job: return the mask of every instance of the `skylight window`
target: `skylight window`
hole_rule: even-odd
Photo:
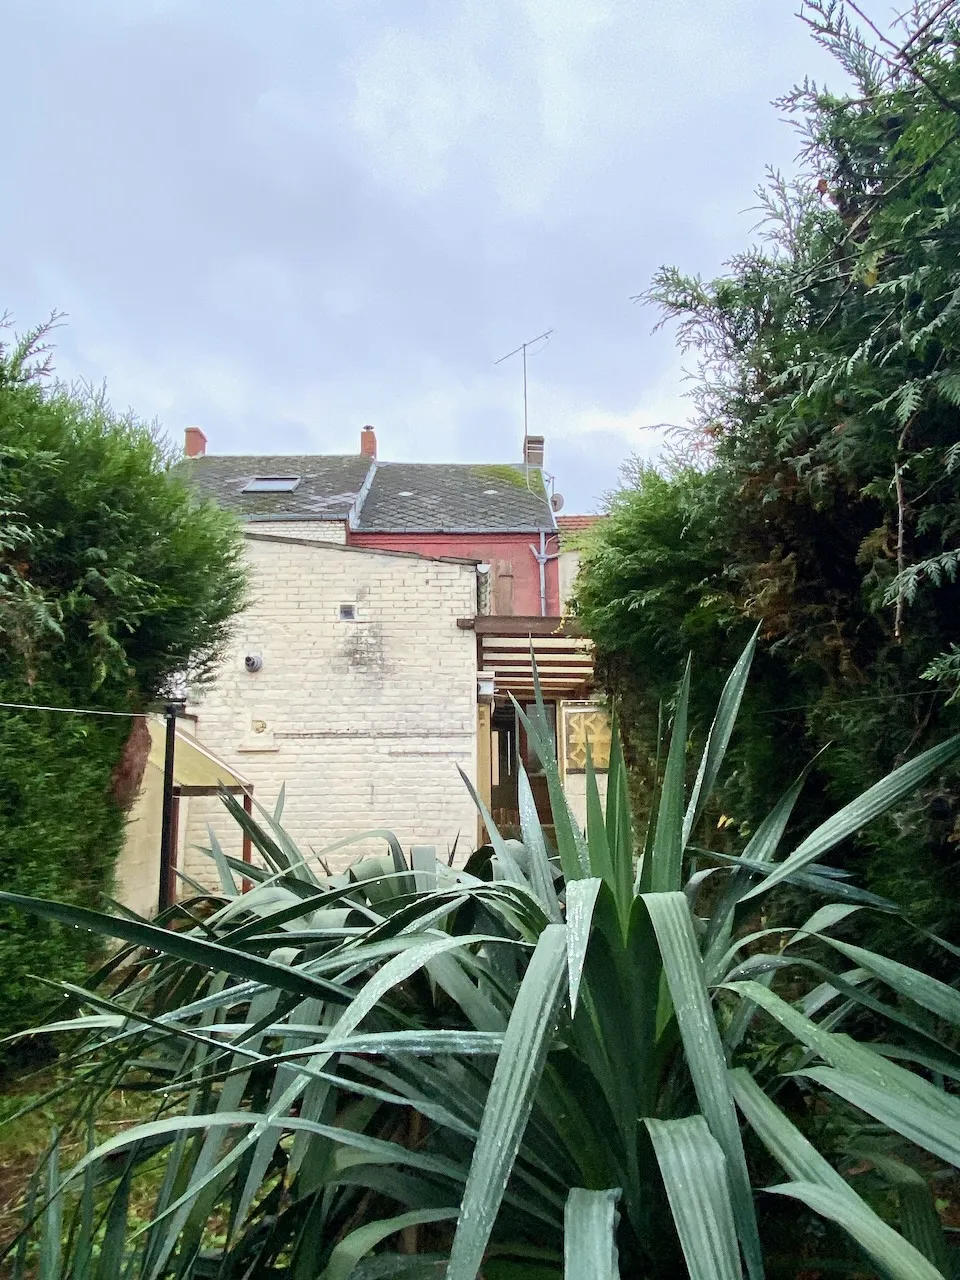
[[[242,493],[293,492],[298,486],[301,479],[300,475],[287,475],[283,476],[256,476],[243,487]]]

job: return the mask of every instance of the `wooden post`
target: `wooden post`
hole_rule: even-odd
[[[180,824],[180,812],[181,790],[175,783],[173,793],[171,831],[171,846],[169,863],[170,867],[171,905],[175,903],[177,896],[177,876]]]
[[[477,793],[489,810],[491,806],[492,774],[491,740],[491,706],[481,702],[478,706],[477,755]],[[477,838],[478,844],[486,843],[487,837],[482,819],[478,813],[477,824]]]
[[[176,722],[179,706],[172,703],[165,708],[166,724],[163,783],[158,908],[161,913],[173,905],[175,898],[174,876],[176,832],[174,794],[174,773],[176,730]]]

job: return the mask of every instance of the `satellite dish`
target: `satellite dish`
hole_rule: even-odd
[[[558,493],[554,493],[551,497],[550,502],[552,509],[555,513],[561,511],[564,505],[564,499],[562,495]]]

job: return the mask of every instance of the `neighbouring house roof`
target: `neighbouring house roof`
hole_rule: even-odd
[[[356,532],[387,533],[434,533],[555,532],[556,525],[539,469],[518,464],[463,464],[373,463],[366,455],[257,456],[205,455],[184,460],[179,466],[199,492],[248,520],[349,520]],[[301,477],[294,489],[246,492],[246,487],[257,477]]]
[[[567,551],[575,551],[581,548],[583,536],[597,526],[605,518],[598,515],[569,515],[557,517],[557,525],[561,543],[561,549]]]
[[[599,515],[570,515],[566,516],[557,516],[557,527],[561,533],[574,533],[589,529],[605,518]]]
[[[346,521],[358,498],[371,467],[371,459],[362,455],[295,455],[291,456],[205,455],[188,459],[180,464],[180,470],[202,494],[247,520],[290,518]],[[300,476],[300,482],[293,491],[244,492],[245,487],[256,477]]]
[[[554,532],[556,527],[539,469],[517,465],[378,463],[370,489],[361,507],[356,527],[359,532],[429,533]]]

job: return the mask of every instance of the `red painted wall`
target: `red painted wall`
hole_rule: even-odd
[[[540,614],[540,594],[539,567],[530,547],[539,545],[539,534],[520,534],[366,533],[348,532],[348,544],[411,552],[436,557],[461,557],[491,563],[492,613],[504,615],[535,616]],[[554,558],[545,565],[547,616],[559,616],[560,610],[558,563]],[[546,552],[552,554],[560,550],[556,534],[546,537]]]

